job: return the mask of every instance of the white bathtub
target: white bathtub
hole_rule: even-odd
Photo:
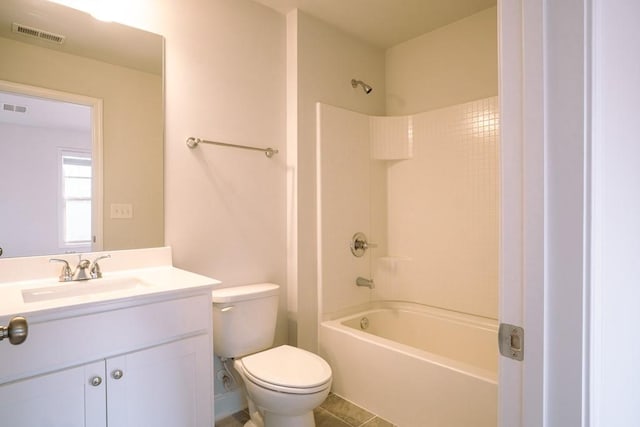
[[[322,322],[320,328],[320,353],[333,368],[333,392],[402,427],[497,427],[497,321],[433,308],[416,304],[384,302],[364,311],[337,319]],[[369,323],[366,329],[361,329],[361,323]]]

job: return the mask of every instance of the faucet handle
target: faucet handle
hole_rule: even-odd
[[[361,232],[358,232],[353,235],[350,245],[350,248],[353,255],[357,257],[362,257],[368,248],[376,248],[378,244],[368,242],[365,234]]]
[[[98,261],[103,259],[110,258],[111,258],[111,254],[106,254],[108,255],[103,255],[96,258],[93,262],[90,272],[92,278],[101,278],[102,274],[101,269],[98,263]]]
[[[50,258],[48,262],[61,262],[65,264],[62,268],[59,278],[59,281],[62,282],[71,281],[72,279],[72,271],[67,261],[63,259],[54,258]]]

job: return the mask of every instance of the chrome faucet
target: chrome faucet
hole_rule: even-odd
[[[362,277],[358,277],[356,280],[356,286],[367,287],[374,290],[375,286],[373,279],[367,279]]]
[[[78,264],[73,272],[67,261],[63,259],[51,258],[48,262],[60,262],[64,263],[59,279],[60,282],[75,281],[80,281],[101,278],[102,274],[101,269],[98,263],[99,260],[112,257],[109,255],[103,255],[96,258],[93,263],[86,259],[82,259],[82,255],[79,255],[79,259]]]
[[[82,255],[78,255],[79,259],[78,264],[74,272],[73,272],[71,280],[76,281],[87,280],[91,278],[90,271],[91,262],[86,259],[82,259]]]

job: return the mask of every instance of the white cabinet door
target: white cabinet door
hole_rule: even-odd
[[[106,406],[105,365],[103,361],[85,365],[6,384],[0,386],[0,425],[15,427],[106,427]],[[95,377],[99,379],[99,384],[94,385],[91,380]]]
[[[108,359],[106,363],[106,374],[108,378],[107,394],[109,427],[205,427],[209,427],[213,424],[211,396],[211,377],[210,340],[206,334],[193,337]]]

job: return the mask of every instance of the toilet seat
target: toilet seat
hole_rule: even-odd
[[[308,351],[286,345],[284,345],[258,353],[247,356],[239,360],[242,365],[246,378],[257,385],[267,389],[284,393],[297,394],[310,394],[323,391],[330,385],[332,373],[330,367],[324,359]]]

